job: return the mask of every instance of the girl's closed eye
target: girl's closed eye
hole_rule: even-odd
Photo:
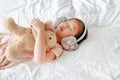
[[[71,31],[72,31],[71,25],[67,22],[66,23],[66,28]]]

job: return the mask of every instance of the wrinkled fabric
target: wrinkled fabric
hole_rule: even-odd
[[[17,24],[28,27],[30,24],[30,22],[33,17],[37,17],[41,19],[44,23],[47,20],[51,20],[54,22],[56,18],[63,16],[67,16],[67,19],[74,17],[81,19],[85,24],[85,25],[88,30],[88,37],[85,41],[80,44],[78,49],[74,51],[65,51],[64,49],[64,53],[57,59],[48,63],[44,64],[35,64],[31,61],[27,61],[13,67],[2,70],[0,70],[0,80],[120,80],[120,27],[120,0],[11,0],[0,0],[0,32],[6,32],[6,31],[3,27],[3,23],[4,19],[8,17],[12,17],[16,22]]]

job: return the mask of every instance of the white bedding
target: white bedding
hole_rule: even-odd
[[[0,80],[120,80],[120,0],[0,0],[0,32],[5,32],[5,31],[2,24],[3,24],[3,20],[8,17],[10,17],[14,18],[17,23],[24,26],[29,27],[29,23],[32,18],[34,17],[38,17],[43,21],[50,20],[54,21],[57,17],[64,16],[69,17],[67,18],[76,17],[82,20],[85,24],[88,29],[88,37],[84,42],[79,45],[79,49],[75,51],[72,52],[64,51],[64,54],[58,59],[54,61],[44,64],[38,64],[40,65],[35,64],[31,61],[28,61],[20,64],[11,68],[3,69],[5,70],[0,70]]]

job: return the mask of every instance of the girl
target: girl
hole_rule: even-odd
[[[28,60],[33,59],[35,63],[45,63],[51,61],[55,59],[61,55],[63,50],[62,49],[62,48],[58,43],[55,47],[55,48],[47,52],[46,51],[45,40],[44,36],[45,38],[45,32],[43,22],[41,22],[38,18],[36,19],[34,18],[31,22],[31,26],[32,32],[34,36],[35,40],[34,52],[34,56],[32,52],[22,51],[19,52],[23,55],[19,56],[21,60],[16,62],[16,61],[13,62],[12,60],[12,62],[6,59],[4,52],[7,46],[6,42],[7,43],[8,43],[12,42],[7,40],[3,43],[0,42],[0,47],[1,51],[0,52],[2,55],[2,57],[0,61],[0,67],[3,68],[9,67],[19,63],[23,61],[24,61]],[[62,38],[72,36],[76,36],[74,37],[79,38],[84,31],[84,25],[82,21],[76,18],[71,18],[73,19],[66,20],[58,24],[56,30],[57,41],[60,43],[62,39]],[[7,36],[10,38],[11,36],[3,34],[0,34],[0,41],[2,41],[6,35]],[[87,34],[87,32],[83,39],[84,40],[86,38]],[[25,59],[22,59],[23,58]]]

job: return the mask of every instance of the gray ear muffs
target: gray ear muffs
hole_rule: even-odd
[[[75,37],[73,36],[68,36],[70,37],[66,37],[61,40],[61,44],[63,47],[65,49],[69,51],[72,51],[77,49],[78,47],[78,45]]]
[[[57,28],[58,25],[62,22],[66,21],[68,19],[65,17],[60,17],[56,19],[53,25],[55,29],[56,28]]]
[[[87,34],[87,30],[84,25],[83,23],[83,31],[81,35],[77,38],[73,36],[66,37],[61,40],[61,44],[63,47],[65,49],[69,51],[71,51],[75,50],[79,47],[78,44],[79,43],[85,38]],[[58,25],[62,22],[66,21],[68,19],[65,17],[59,17],[61,18],[57,18],[54,23],[54,27],[57,28]]]
[[[87,31],[85,27],[84,30],[81,36],[80,35],[78,39],[75,38],[77,37],[72,36],[66,37],[61,40],[61,44],[63,47],[65,49],[69,51],[73,51],[77,49],[79,47],[78,44],[79,42],[83,40],[87,33]]]

